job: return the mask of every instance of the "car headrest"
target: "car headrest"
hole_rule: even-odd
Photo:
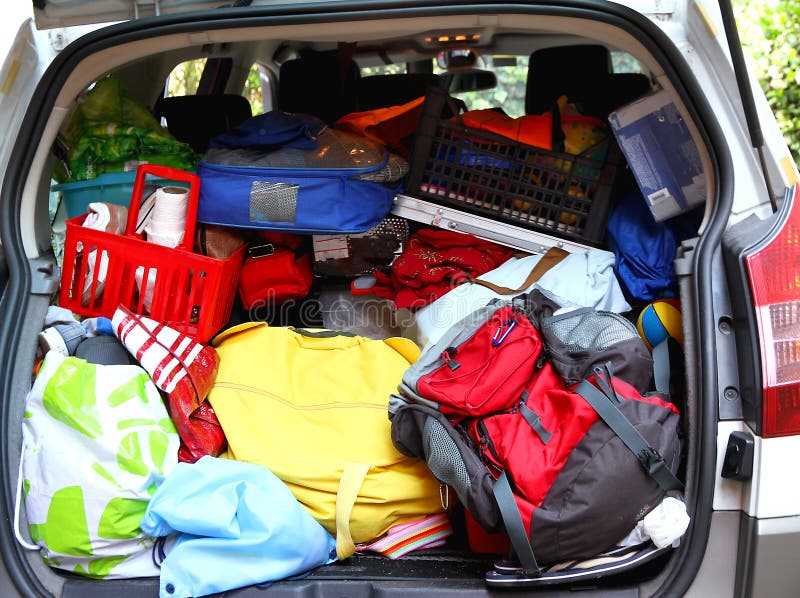
[[[244,96],[233,94],[215,94],[211,95],[195,95],[164,97],[157,101],[153,111],[157,118],[165,117],[167,124],[167,128],[175,138],[189,144],[196,152],[201,153],[205,151],[211,138],[240,124],[252,116],[251,104]]]
[[[356,87],[360,74],[357,64],[345,54],[337,50],[321,52],[303,52],[299,58],[288,60],[281,65],[279,75],[278,109],[288,112],[310,114],[332,124],[343,115],[357,110],[357,91]]]
[[[646,75],[630,73],[618,74],[612,73],[610,52],[605,46],[589,44],[546,48],[533,52],[530,57],[526,91],[525,114],[541,114],[549,110],[561,95],[566,95],[569,101],[579,105],[584,113],[606,120],[610,112],[622,105],[644,94],[650,87],[650,81]]]

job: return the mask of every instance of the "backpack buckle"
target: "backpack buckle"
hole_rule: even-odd
[[[642,465],[648,472],[651,476],[655,477],[666,465],[665,461],[658,451],[652,447],[648,447],[644,449],[637,455],[638,459]]]

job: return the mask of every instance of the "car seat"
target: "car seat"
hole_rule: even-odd
[[[636,73],[612,73],[610,53],[606,47],[599,45],[573,45],[545,48],[533,52],[530,57],[526,91],[525,114],[541,114],[549,110],[561,95],[566,95],[569,101],[579,106],[585,114],[595,116],[606,121],[610,112],[646,93],[652,87],[647,75]]]

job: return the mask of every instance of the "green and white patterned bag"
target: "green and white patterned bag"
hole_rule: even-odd
[[[159,575],[151,556],[153,540],[142,532],[139,526],[149,501],[163,479],[176,464],[179,438],[160,396],[147,373],[135,365],[97,365],[52,351],[48,355],[26,400],[23,428],[23,489],[31,536],[48,565],[95,578],[121,578]]]

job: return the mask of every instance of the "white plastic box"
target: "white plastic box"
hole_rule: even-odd
[[[633,102],[612,113],[609,117],[610,124],[623,153],[656,221],[662,221],[684,213],[705,202],[705,182],[698,150],[683,119],[666,91],[661,90]]]

